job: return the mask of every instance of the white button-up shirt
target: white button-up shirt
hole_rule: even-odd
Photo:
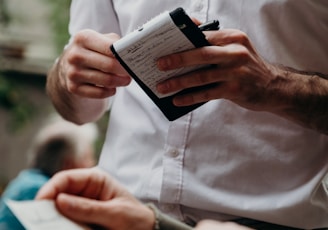
[[[322,181],[328,170],[328,137],[300,126],[270,113],[249,111],[225,100],[213,100],[175,121],[169,122],[136,83],[132,82],[128,87],[119,88],[113,101],[107,138],[104,146],[99,165],[119,180],[136,196],[142,200],[154,202],[165,212],[187,223],[193,223],[205,218],[218,219],[222,220],[246,217],[299,228],[311,228],[328,227],[328,198]],[[75,0],[72,5],[70,31],[72,35],[81,29],[90,28],[103,33],[116,32],[123,36],[165,10],[172,10],[181,5],[189,15],[203,21],[219,19],[222,27],[239,29],[247,33],[261,56],[271,62],[285,65],[298,69],[328,73],[328,44],[327,40],[328,28],[328,1],[310,0],[178,0]]]

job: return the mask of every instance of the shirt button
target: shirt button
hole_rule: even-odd
[[[175,149],[169,151],[169,155],[173,158],[177,157],[178,155],[179,157],[179,151]]]

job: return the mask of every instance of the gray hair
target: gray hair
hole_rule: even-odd
[[[98,131],[97,126],[93,123],[86,124],[79,126],[57,117],[54,118],[38,132],[28,152],[28,161],[29,167],[36,168],[49,176],[53,175],[57,172],[63,170],[64,164],[67,159],[77,160],[81,160],[83,152],[85,149],[93,145],[98,136]]]

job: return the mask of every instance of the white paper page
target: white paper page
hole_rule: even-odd
[[[114,48],[121,58],[134,73],[160,98],[174,94],[174,93],[163,95],[158,93],[155,86],[160,82],[169,78],[200,68],[200,66],[184,68],[170,71],[159,71],[155,62],[161,57],[166,55],[183,51],[195,48],[195,47],[174,23],[169,14],[169,11],[161,14],[145,24],[137,30],[127,35],[113,44]]]
[[[60,229],[71,230],[91,230],[91,228],[86,227],[79,225],[60,214],[55,207],[54,202],[49,200],[31,201],[19,201],[7,200],[6,202],[8,206],[22,224],[27,230],[56,230]]]

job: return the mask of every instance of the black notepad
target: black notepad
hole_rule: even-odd
[[[182,107],[178,107],[173,104],[172,100],[175,95],[185,93],[194,89],[193,88],[168,95],[161,95],[156,90],[156,85],[160,82],[169,78],[183,74],[195,70],[204,66],[198,66],[188,67],[170,71],[159,71],[156,64],[157,59],[166,55],[200,47],[210,45],[202,32],[198,27],[185,12],[182,8],[178,8],[170,12],[166,12],[159,15],[146,23],[138,29],[120,39],[111,46],[112,52],[121,64],[164,114],[168,120],[172,121],[186,114],[202,105],[203,103]]]

